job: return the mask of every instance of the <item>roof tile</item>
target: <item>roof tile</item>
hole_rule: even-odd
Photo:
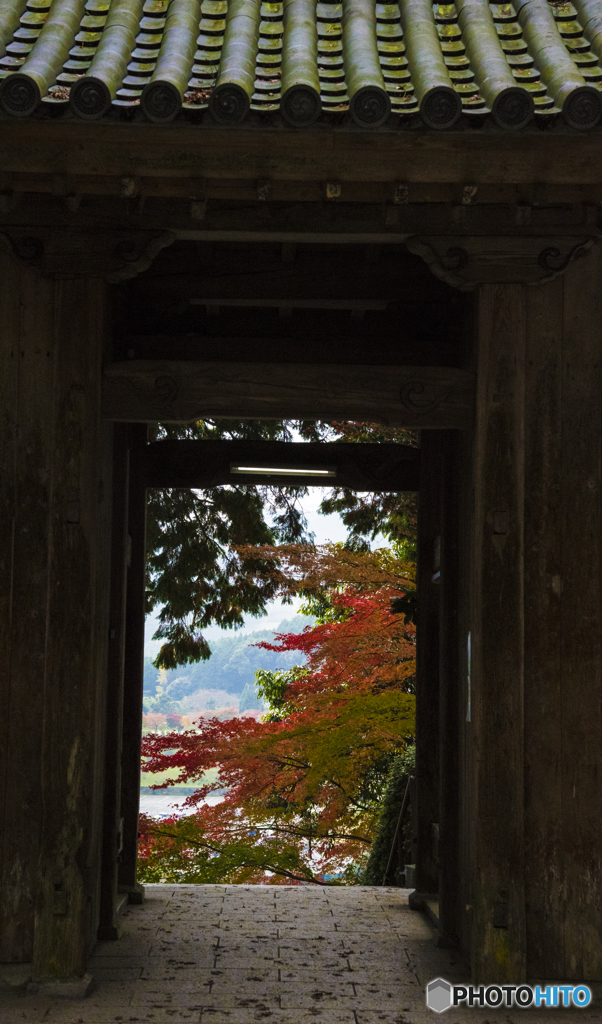
[[[361,0],[333,3],[299,0],[271,3],[258,0],[61,0],[0,0],[0,97],[4,111],[17,117],[32,114],[42,100],[71,109],[82,118],[99,118],[115,107],[139,103],[145,116],[159,122],[173,119],[181,109],[210,110],[215,120],[231,126],[243,122],[250,108],[260,112],[279,110],[289,126],[306,127],[322,114],[347,110],[360,127],[377,127],[393,113],[419,112],[429,128],[450,128],[462,112],[474,117],[490,114],[501,128],[521,128],[538,112],[560,114],[573,128],[588,129],[602,118],[602,0],[575,0],[575,4],[553,0],[517,0],[503,4],[477,0],[433,4],[431,0],[401,0],[400,5]]]

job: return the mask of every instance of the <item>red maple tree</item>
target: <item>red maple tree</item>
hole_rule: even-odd
[[[179,768],[178,783],[198,783],[198,789],[184,801],[192,814],[160,823],[143,818],[140,854],[143,878],[150,880],[328,882],[354,879],[369,847],[377,819],[379,800],[392,755],[414,734],[414,713],[415,627],[406,615],[394,612],[391,603],[413,591],[413,567],[386,551],[356,553],[334,544],[318,548],[291,546],[255,549],[262,574],[269,573],[283,595],[301,592],[319,598],[325,611],[323,619],[299,634],[280,634],[273,643],[258,646],[277,651],[299,651],[304,663],[289,671],[257,673],[260,692],[268,701],[269,711],[262,721],[243,716],[220,722],[216,718],[200,720],[198,731],[145,736],[143,743],[144,771],[157,772]],[[216,805],[205,802],[217,793],[223,798]]]

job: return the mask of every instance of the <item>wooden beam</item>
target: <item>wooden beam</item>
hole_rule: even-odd
[[[281,331],[270,336],[268,330],[258,336],[248,333],[248,321],[246,334],[213,335],[202,332],[156,333],[123,336],[120,340],[121,351],[131,359],[158,361],[164,360],[241,362],[252,352],[261,352],[264,361],[284,364],[297,363],[301,358],[306,365],[340,362],[349,365],[364,362],[370,356],[375,363],[387,365],[394,360],[396,366],[454,366],[459,359],[460,347],[452,340],[414,340],[404,335],[403,330],[412,331],[405,318],[396,317],[379,324],[378,334],[372,329],[370,317],[360,325],[347,320],[347,329],[329,333],[324,322],[314,331],[314,322],[289,320],[286,335]],[[432,322],[434,334],[436,325],[443,322],[443,312]],[[157,320],[163,317],[159,310]],[[227,326],[233,325],[229,318]]]
[[[42,231],[45,248],[66,260],[74,257],[73,246],[77,242],[76,256],[90,254],[91,232],[98,233],[100,224],[111,232],[117,245],[123,235],[143,228],[147,232],[173,231],[179,240],[211,244],[216,242],[253,243],[298,246],[340,243],[346,246],[380,244],[385,252],[403,245],[410,236],[474,234],[503,235],[581,235],[585,226],[595,224],[596,207],[602,202],[602,185],[561,185],[534,186],[530,184],[480,186],[474,204],[462,206],[462,187],[454,184],[411,183],[408,203],[396,204],[393,184],[350,183],[345,189],[346,201],[329,206],[327,219],[317,182],[314,199],[300,193],[294,181],[274,184],[288,193],[267,206],[256,202],[253,182],[235,181],[225,196],[222,181],[214,181],[215,196],[208,200],[205,218],[200,222],[191,215],[190,193],[194,182],[188,177],[140,177],[140,197],[131,199],[119,198],[119,178],[83,176],[69,180],[69,187],[86,195],[86,200],[66,223],[64,207],[51,195],[53,174],[0,174],[0,206],[6,200],[2,213],[3,231],[21,228],[28,243]],[[192,279],[195,263],[190,260],[185,270]],[[374,271],[362,261],[358,261],[371,279]],[[387,262],[384,258],[378,266],[379,272]],[[169,281],[157,282],[167,290]]]
[[[78,177],[193,177],[197,183],[205,179],[288,179],[318,183],[331,180],[397,182],[402,168],[404,181],[474,183],[519,182],[599,183],[602,137],[596,132],[570,134],[570,146],[563,130],[541,133],[537,127],[516,133],[449,131],[435,133],[383,128],[370,133],[320,125],[303,131],[281,130],[250,124],[235,129],[181,122],[170,126],[125,122],[109,119],[93,123],[77,122],[73,119],[24,120],[7,118],[2,121],[3,145],[0,155],[0,171],[64,175],[66,167],[77,168]]]
[[[185,422],[205,417],[337,419],[362,419],[410,427],[466,429],[472,424],[474,399],[474,375],[456,368],[428,367],[313,365],[292,364],[149,361],[131,360],[108,365],[105,369],[103,387],[103,415],[111,420]]]
[[[419,486],[420,449],[397,444],[299,443],[258,441],[165,440],[147,445],[144,451],[145,482],[147,487],[192,487],[203,488],[226,484],[240,484],[245,483],[279,485],[341,486],[360,491],[416,491]],[[232,474],[231,465],[305,467],[334,467],[337,476],[327,478],[296,475]]]

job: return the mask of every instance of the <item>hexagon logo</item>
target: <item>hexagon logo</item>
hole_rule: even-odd
[[[429,1009],[437,1013],[441,1013],[448,1009],[452,1004],[452,986],[442,978],[438,978],[428,983],[426,991],[426,1004]]]

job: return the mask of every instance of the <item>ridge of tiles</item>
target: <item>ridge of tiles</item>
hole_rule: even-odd
[[[393,115],[420,114],[429,128],[450,128],[462,113],[478,119],[491,114],[499,127],[521,128],[535,115],[562,115],[571,127],[588,129],[602,118],[602,0],[510,0],[504,3],[474,0],[444,3],[421,0],[381,3],[376,0],[33,0],[0,0],[0,101],[7,114],[27,117],[42,103],[71,109],[82,118],[97,119],[112,109],[141,110],[153,122],[169,121],[181,111],[210,111],[216,121],[226,125],[241,124],[250,109],[261,115],[279,113],[291,127],[305,127],[322,115],[348,113],[360,127],[377,127]]]

